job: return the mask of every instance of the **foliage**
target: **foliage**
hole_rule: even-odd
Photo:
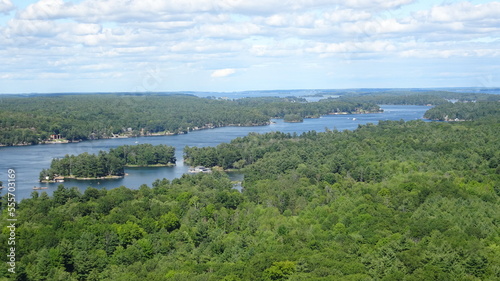
[[[84,193],[60,186],[52,198],[43,193],[21,201],[17,210],[16,247],[17,271],[13,278],[19,280],[355,280],[494,280],[500,279],[500,142],[500,123],[497,115],[475,121],[455,123],[413,121],[409,122],[383,121],[378,125],[366,124],[353,131],[310,132],[297,136],[282,133],[254,134],[217,147],[194,152],[194,148],[187,149],[193,161],[211,156],[218,161],[244,166],[245,178],[242,192],[232,189],[232,184],[224,173],[185,175],[178,179],[155,181],[151,187],[144,185],[136,191],[122,187],[110,190],[87,189]],[[0,240],[6,240],[9,236],[4,218]],[[0,252],[7,252],[8,243],[1,243]],[[4,269],[0,277],[10,277]],[[2,216],[7,219],[7,212],[4,208]]]
[[[126,145],[111,149],[109,153],[101,151],[96,155],[85,152],[79,155],[67,155],[63,158],[59,159],[53,159],[49,169],[43,169],[40,175],[40,180],[52,179],[56,176],[83,178],[96,178],[110,176],[123,176],[125,166],[139,166],[160,165],[175,164],[175,148],[171,146],[161,145],[154,146],[150,144],[140,144],[131,146]]]
[[[429,110],[425,113],[424,118],[435,120],[445,121],[452,120],[461,120],[459,121],[468,120],[476,120],[483,117],[493,115],[500,115],[500,102],[470,102],[464,103],[460,102],[452,103],[448,103],[437,106]]]
[[[25,97],[1,96],[0,101],[0,145],[38,144],[47,141],[53,136],[73,141],[114,137],[118,135],[132,136],[156,134],[177,134],[199,129],[234,125],[245,126],[266,125],[272,117],[282,118],[287,114],[297,114],[303,117],[309,117],[341,111],[350,112],[365,111],[379,111],[378,105],[355,102],[333,101],[306,103],[297,98],[249,98],[235,101],[206,99],[188,95],[172,95],[150,94],[145,95],[125,94],[107,94],[89,95],[78,94],[74,95],[60,95]]]
[[[266,153],[280,151],[284,144],[281,140],[291,139],[293,135],[280,132],[274,132],[261,135],[252,132],[245,137],[240,137],[232,140],[230,144],[223,143],[215,147],[206,147],[202,148],[185,146],[184,151],[184,161],[193,166],[203,166],[210,167],[219,166],[225,169],[236,168],[241,168],[258,160]]]
[[[283,119],[284,119],[284,122],[303,122],[303,118],[300,115],[296,114],[288,114],[286,115],[285,115]]]
[[[175,155],[175,148],[172,146],[162,145],[158,145],[154,146],[150,144],[141,144],[137,145],[124,145],[110,150],[109,154],[119,158],[124,159],[125,165],[134,166],[162,165],[175,164],[176,160]]]
[[[362,93],[348,93],[340,97],[339,100],[360,102],[367,103],[384,104],[407,105],[436,105],[447,104],[451,99],[460,102],[467,102],[486,101],[490,102],[495,101],[500,101],[500,95],[496,95],[480,93],[469,93],[440,91],[397,91],[388,91],[377,93],[370,92]]]

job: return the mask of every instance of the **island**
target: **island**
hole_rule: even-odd
[[[141,144],[137,145],[124,145],[110,150],[109,152],[101,151],[97,154],[90,154],[86,152],[78,155],[67,155],[60,159],[53,159],[49,169],[43,169],[40,174],[40,182],[62,182],[66,179],[86,180],[99,179],[111,179],[120,178],[125,175],[124,170],[125,167],[152,167],[171,166],[175,165],[176,160],[174,147],[165,145],[160,145],[154,146],[150,144]]]

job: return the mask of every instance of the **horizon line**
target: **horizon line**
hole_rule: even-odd
[[[88,94],[156,94],[162,94],[191,93],[237,93],[260,92],[269,92],[292,91],[332,91],[355,90],[428,90],[451,89],[500,89],[500,86],[480,87],[474,87],[470,86],[466,87],[454,86],[448,87],[410,87],[406,88],[396,87],[380,87],[372,88],[368,87],[348,88],[312,88],[290,89],[271,89],[231,91],[199,91],[191,90],[169,91],[107,91],[101,92],[99,91],[91,92],[40,92],[0,93],[0,95],[39,95],[50,94],[55,95]]]

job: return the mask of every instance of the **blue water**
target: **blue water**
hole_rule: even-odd
[[[183,149],[186,145],[199,147],[214,146],[224,142],[229,142],[234,138],[246,136],[250,132],[264,133],[274,131],[279,131],[298,134],[312,130],[319,132],[324,132],[326,128],[341,130],[355,130],[359,124],[376,123],[380,120],[408,120],[422,119],[423,115],[430,107],[424,106],[407,106],[383,105],[384,113],[347,115],[330,115],[315,119],[304,119],[304,123],[285,123],[280,120],[272,120],[275,122],[267,126],[251,127],[228,127],[197,131],[182,135],[133,138],[123,139],[108,139],[66,144],[48,144],[31,146],[11,147],[0,147],[0,181],[7,185],[7,175],[8,169],[16,169],[16,196],[18,200],[29,197],[32,192],[34,186],[47,186],[46,192],[50,195],[57,187],[59,183],[42,184],[38,182],[39,173],[44,168],[49,168],[51,160],[58,157],[63,157],[67,154],[80,154],[85,152],[94,153],[127,144],[132,146],[136,143],[149,143],[154,145],[163,144],[174,146],[176,150],[177,163],[175,167],[141,168],[128,168],[124,171],[129,175],[121,179],[111,180],[73,181],[67,181],[63,184],[67,187],[75,186],[83,190],[89,186],[108,189],[123,186],[136,189],[143,184],[151,185],[158,178],[174,179],[187,172],[188,168],[183,162]],[[241,179],[241,175],[230,175],[234,179]],[[6,192],[5,187],[2,193]]]

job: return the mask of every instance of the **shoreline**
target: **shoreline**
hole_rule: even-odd
[[[60,141],[55,142],[50,140],[45,140],[34,144],[22,143],[11,145],[0,144],[0,147],[16,147],[25,146],[44,145],[63,144],[76,143],[96,140],[111,139],[125,139],[129,138],[150,137],[168,136],[183,135],[193,131],[198,131],[203,130],[220,128],[229,127],[248,127],[267,126],[273,123],[269,121],[262,124],[252,124],[248,125],[242,124],[231,124],[220,126],[208,126],[189,128],[189,130],[176,133],[165,132],[161,133],[148,133],[148,134],[133,136],[135,135],[129,135],[123,136],[121,135],[117,137],[100,137],[100,138],[81,140],[83,139],[75,140],[69,140],[63,139]],[[272,119],[277,119],[276,117]]]
[[[260,123],[244,124],[230,124],[221,126],[211,125],[206,125],[202,127],[194,127],[192,128],[188,127],[188,130],[176,133],[165,132],[161,133],[150,133],[136,136],[132,135],[120,135],[117,137],[103,137],[94,139],[78,140],[70,140],[62,139],[56,142],[49,140],[45,140],[38,143],[32,144],[23,143],[19,144],[9,145],[0,144],[0,148],[3,147],[12,147],[25,146],[42,145],[65,144],[76,143],[95,140],[110,139],[121,139],[130,138],[147,137],[170,136],[181,135],[186,134],[190,132],[195,131],[228,127],[247,127],[268,126],[274,123],[271,119],[278,119],[283,120],[283,118],[275,117],[271,117],[269,121],[259,124]],[[383,113],[383,109],[378,111],[368,112],[335,112],[324,114],[322,114],[318,117],[304,117],[304,119],[312,119],[321,118],[321,116],[336,115],[362,114]],[[300,122],[286,122],[289,123],[302,123]]]
[[[126,173],[122,176],[108,176],[92,178],[85,178],[70,176],[64,176],[62,180],[64,181],[48,180],[43,180],[39,182],[43,183],[62,183],[66,180],[68,179],[77,180],[98,180],[115,179],[119,179],[123,178],[129,174]]]
[[[167,164],[162,164],[144,165],[125,165],[125,167],[130,168],[140,168],[157,167],[173,167],[177,165],[173,163],[169,163]]]

